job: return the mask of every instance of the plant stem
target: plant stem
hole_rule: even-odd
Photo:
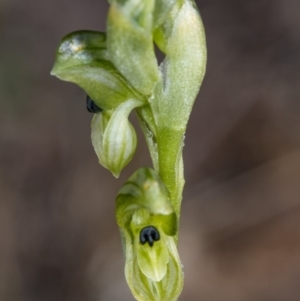
[[[179,224],[181,202],[182,200],[182,195],[184,184],[183,163],[182,156],[183,140],[184,136],[181,129],[180,131],[176,129],[163,127],[163,128],[158,129],[157,136],[158,155],[159,165],[159,174],[164,183],[169,191],[172,203],[177,216],[178,222]]]

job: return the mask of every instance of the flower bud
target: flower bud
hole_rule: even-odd
[[[135,152],[137,144],[137,139],[135,131],[128,119],[129,114],[134,107],[141,105],[141,102],[134,100],[129,100],[122,104],[114,111],[107,111],[102,114],[95,114],[92,121],[92,135],[91,133],[92,142],[100,164],[111,171],[115,177],[118,177],[121,171],[131,160]]]
[[[159,177],[154,170],[147,168],[142,168],[133,174],[121,189],[117,198],[116,218],[122,235],[126,261],[125,266],[125,275],[129,286],[135,298],[140,301],[155,301],[159,300],[170,301],[174,301],[179,295],[182,289],[183,281],[183,274],[174,236],[177,234],[177,219],[170,201],[168,191]]]

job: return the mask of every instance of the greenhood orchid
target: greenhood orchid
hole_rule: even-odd
[[[141,168],[134,173],[119,191],[116,207],[116,217],[121,233],[125,258],[125,277],[135,298],[140,301],[175,301],[181,292],[183,284],[183,274],[177,248],[180,209],[184,184],[182,151],[187,123],[204,76],[206,65],[206,47],[204,30],[199,12],[193,0],[110,0],[106,33],[86,30],[74,32],[63,38],[57,50],[55,63],[51,73],[59,78],[76,84],[83,89],[93,102],[90,111],[95,113],[92,122],[92,143],[100,164],[112,172],[116,178],[133,157],[137,146],[137,136],[133,126],[128,119],[131,112],[135,111],[146,140],[154,168]],[[155,54],[155,44],[165,56],[160,65]]]

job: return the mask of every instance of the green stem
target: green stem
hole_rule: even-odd
[[[172,203],[178,219],[179,224],[180,212],[180,208],[182,199],[182,195],[184,184],[183,164],[182,157],[183,138],[184,138],[183,132],[176,129],[163,127],[165,128],[159,128],[157,134],[158,159],[159,161],[159,174],[164,183],[169,191]]]

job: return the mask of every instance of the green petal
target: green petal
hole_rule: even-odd
[[[110,61],[106,45],[106,37],[105,33],[92,31],[79,31],[68,34],[61,42],[56,53],[56,61],[51,73],[59,78],[76,84],[85,90],[88,95],[92,98],[99,107],[105,110],[115,109],[121,103],[128,99],[136,97],[136,92],[131,89],[130,85]]]
[[[153,282],[154,288],[155,286],[155,291],[157,298],[156,300],[172,301],[176,301],[181,292],[183,287],[183,274],[182,267],[178,253],[176,245],[174,241],[173,237],[166,236],[165,241],[166,246],[167,244],[169,255],[169,261],[167,266],[167,270],[166,274],[160,282]]]
[[[119,1],[119,4],[113,2],[110,8],[108,18],[107,28],[108,44],[107,44],[111,60],[129,82],[133,85],[135,89],[145,95],[151,95],[155,84],[159,78],[157,61],[155,55],[152,34],[152,15],[154,0],[149,1],[139,0],[137,1]]]
[[[167,265],[169,261],[169,256],[168,249],[165,243],[164,238],[162,232],[160,241],[155,242],[152,247],[147,243],[143,245],[138,242],[137,244],[136,242],[137,261],[140,268],[143,274],[147,277],[154,281],[161,281],[165,275],[167,270]]]
[[[106,168],[107,168],[106,159],[103,153],[103,134],[107,124],[111,116],[111,112],[109,111],[105,111],[101,114],[94,114],[91,125],[91,136],[92,144],[96,153],[98,157],[99,163]]]
[[[128,116],[132,109],[144,103],[136,100],[129,100],[122,104],[113,112],[105,112],[102,114],[95,114],[92,123],[92,132],[91,136],[93,145],[96,153],[99,159],[99,163],[112,172],[115,177],[118,177],[121,171],[131,160],[135,152],[137,144],[137,137],[134,128],[128,120]]]
[[[155,8],[153,14],[153,29],[154,29],[160,26],[163,22],[166,16],[170,11],[176,2],[178,2],[178,0],[156,0],[155,3]]]
[[[141,263],[139,259],[138,251],[136,249],[136,244],[132,244],[131,236],[123,230],[121,230],[122,235],[125,239],[125,245],[124,243],[126,261],[125,268],[125,274],[127,282],[135,298],[140,301],[175,301],[181,293],[183,286],[183,274],[181,264],[175,242],[173,237],[167,236],[163,238],[164,249],[168,251],[168,263],[163,262],[163,267],[151,267],[150,265],[151,261],[145,257]],[[153,274],[164,273],[164,268],[166,268],[164,275],[160,281],[153,280]],[[159,263],[156,260],[152,263]],[[151,272],[151,270],[156,270],[155,272]],[[156,255],[152,257],[156,259]],[[151,277],[147,277],[149,274]]]

